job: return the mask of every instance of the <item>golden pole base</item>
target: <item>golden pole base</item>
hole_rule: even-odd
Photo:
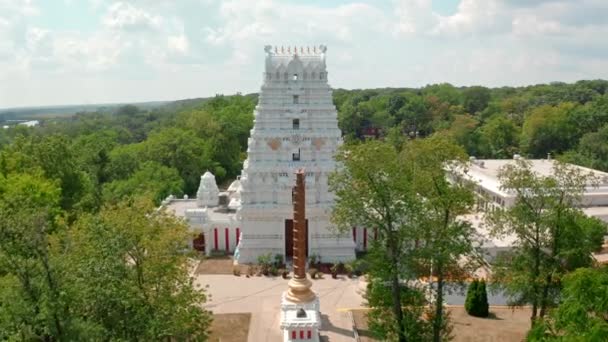
[[[288,283],[289,289],[286,295],[286,299],[293,303],[307,303],[311,302],[315,299],[316,295],[313,291],[310,290],[312,283],[309,279],[305,278],[299,278],[293,277]]]

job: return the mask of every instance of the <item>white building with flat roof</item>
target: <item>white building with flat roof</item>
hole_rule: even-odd
[[[450,172],[451,179],[464,179],[472,182],[477,196],[477,212],[462,217],[471,223],[476,228],[478,235],[482,238],[481,247],[488,254],[490,261],[500,252],[510,250],[516,241],[516,236],[509,236],[493,237],[490,233],[490,228],[485,224],[484,213],[495,208],[508,207],[514,205],[516,198],[515,194],[502,188],[499,176],[501,170],[507,165],[515,165],[520,156],[515,155],[513,159],[477,159],[472,156],[466,168],[458,168]],[[590,180],[586,187],[582,197],[581,210],[586,214],[608,223],[608,173],[576,165],[568,164],[571,166],[577,168],[584,174],[590,174],[594,180]],[[532,171],[541,176],[551,176],[553,173],[555,160],[549,159],[527,159]]]

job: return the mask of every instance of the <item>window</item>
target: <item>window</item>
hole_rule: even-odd
[[[292,160],[295,161],[300,161],[300,149],[297,150],[299,151],[292,153]]]
[[[298,79],[298,74],[293,74],[293,79],[292,77],[293,81],[297,81]]]
[[[300,128],[300,124],[299,119],[293,119],[292,124],[292,126],[294,130],[298,130]]]
[[[298,104],[299,102],[299,96],[297,95],[293,95],[293,104]]]

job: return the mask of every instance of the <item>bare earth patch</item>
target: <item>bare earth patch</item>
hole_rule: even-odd
[[[463,307],[450,307],[451,318],[454,329],[453,334],[455,342],[484,342],[488,341],[497,342],[514,342],[524,340],[526,334],[529,329],[530,323],[530,308],[513,309],[506,307],[490,307],[491,314],[491,318],[480,318],[469,316],[466,312]],[[366,316],[367,310],[352,310],[356,328],[360,336],[361,342],[369,342],[376,341],[372,336],[368,329]]]
[[[233,274],[233,258],[230,256],[221,256],[219,257],[213,257],[205,258],[200,261],[196,269],[195,274],[199,275],[202,274]],[[241,266],[237,266],[241,271],[241,275],[244,276],[247,270],[247,266],[239,265]]]
[[[474,342],[489,341],[500,342],[523,341],[530,327],[530,317],[531,313],[529,308],[513,309],[506,307],[490,307],[491,318],[479,318],[468,315],[462,306],[450,308],[452,321],[454,328],[453,333],[455,337],[453,341],[458,342],[470,341]]]
[[[251,319],[251,313],[228,313],[226,314],[214,314],[209,341],[214,342],[246,342],[248,338],[249,327]]]

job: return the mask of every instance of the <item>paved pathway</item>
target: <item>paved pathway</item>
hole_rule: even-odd
[[[283,341],[279,325],[280,302],[282,293],[287,289],[287,280],[277,277],[236,277],[232,275],[199,275],[196,280],[197,284],[208,286],[207,291],[210,297],[204,306],[215,313],[227,313],[252,312],[248,342],[270,341]],[[346,309],[360,307],[364,303],[359,293],[363,284],[357,279],[333,279],[327,275],[324,279],[314,280],[312,289],[316,292],[320,299],[322,321],[321,340],[334,342],[343,341],[354,341],[351,320]]]

